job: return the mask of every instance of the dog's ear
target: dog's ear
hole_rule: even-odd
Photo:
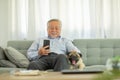
[[[79,57],[82,57],[82,54],[81,53],[77,53],[81,56]]]

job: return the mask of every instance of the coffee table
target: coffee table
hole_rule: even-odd
[[[39,75],[35,76],[16,76],[6,72],[7,73],[4,73],[0,74],[0,80],[91,80],[96,76],[99,74],[63,74],[60,72],[44,72]]]

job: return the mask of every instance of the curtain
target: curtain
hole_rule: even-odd
[[[120,0],[9,0],[9,21],[8,25],[9,33],[8,31],[9,40],[19,39],[17,40],[29,39],[33,40],[39,37],[47,36],[46,27],[48,26],[46,25],[48,20],[54,18],[60,19],[62,22],[62,31],[61,35],[70,39],[87,38],[120,38],[119,29],[120,31],[120,22],[119,24],[120,18]]]

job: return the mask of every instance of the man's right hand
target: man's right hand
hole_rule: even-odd
[[[49,52],[50,54],[50,50],[45,48],[48,48],[50,46],[44,46],[46,47],[41,47],[38,52],[39,55],[48,55]]]

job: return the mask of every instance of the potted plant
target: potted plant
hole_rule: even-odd
[[[117,56],[111,59],[108,59],[107,62],[106,67],[107,69],[104,73],[97,76],[92,80],[113,80],[118,79],[116,80],[120,79],[120,56]]]

